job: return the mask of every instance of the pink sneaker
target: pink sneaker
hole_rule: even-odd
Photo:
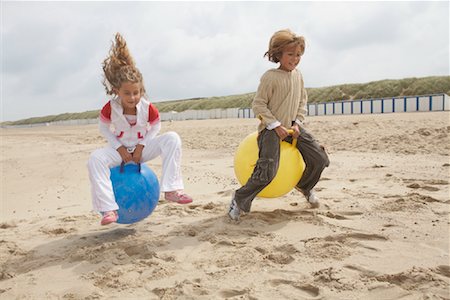
[[[179,204],[187,204],[192,202],[193,200],[191,197],[186,194],[179,191],[173,191],[171,192],[165,192],[165,200],[166,200],[170,202],[175,202]]]
[[[109,211],[107,212],[103,212],[103,217],[101,221],[101,225],[107,225],[111,223],[116,222],[118,218],[118,215],[116,211]]]

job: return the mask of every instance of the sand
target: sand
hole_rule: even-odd
[[[331,162],[317,185],[317,194],[321,200],[321,207],[313,210],[297,191],[276,199],[255,199],[251,213],[242,217],[239,223],[230,221],[226,214],[232,191],[239,187],[233,171],[233,155],[240,141],[256,129],[257,119],[231,119],[164,122],[162,131],[177,131],[183,140],[183,175],[187,192],[196,199],[192,204],[183,206],[160,200],[152,215],[137,224],[100,226],[100,216],[92,212],[86,162],[91,151],[106,144],[95,125],[77,126],[55,126],[21,129],[0,129],[1,139],[0,299],[450,299],[449,226],[450,199],[449,190],[450,164],[450,112],[427,112],[371,115],[309,117],[307,127],[328,150]],[[161,160],[157,159],[147,163],[160,176]]]

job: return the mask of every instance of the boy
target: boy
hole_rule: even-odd
[[[258,127],[258,137],[259,157],[252,175],[246,184],[239,189],[233,194],[228,215],[233,220],[239,220],[241,212],[249,212],[252,202],[256,195],[270,183],[277,173],[280,153],[280,140],[292,142],[292,138],[298,138],[296,147],[302,155],[306,165],[303,175],[295,188],[301,192],[313,207],[318,207],[318,199],[314,193],[313,188],[319,180],[322,172],[329,164],[329,160],[325,151],[303,127],[306,112],[307,96],[302,75],[296,68],[305,50],[305,41],[302,36],[298,36],[289,30],[282,30],[275,33],[271,38],[269,45],[269,49],[264,56],[268,56],[269,61],[280,64],[278,68],[267,70],[262,77],[259,86],[252,104],[252,108],[255,114],[261,121]],[[293,129],[293,135],[289,136],[288,129]]]

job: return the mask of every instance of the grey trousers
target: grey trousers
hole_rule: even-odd
[[[279,166],[280,148],[280,139],[274,130],[269,130],[265,129],[259,133],[257,140],[259,149],[259,156],[254,170],[247,183],[236,191],[234,197],[239,208],[245,212],[249,212],[253,201],[257,194],[261,191],[272,181],[276,174]],[[302,190],[304,194],[308,195],[310,190],[316,185],[319,180],[324,168],[329,166],[329,160],[328,156],[322,147],[317,142],[310,133],[301,127],[299,136],[296,146],[301,153],[306,166],[301,179],[297,184],[297,187]],[[292,143],[292,137],[287,137],[285,141]]]

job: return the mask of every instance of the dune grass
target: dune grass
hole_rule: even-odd
[[[369,99],[394,97],[436,94],[444,93],[450,95],[450,76],[430,76],[432,77],[408,78],[393,80],[389,79],[364,83],[346,84],[317,88],[306,88],[308,95],[309,103],[314,103],[346,100]],[[196,98],[158,102],[154,103],[160,112],[195,110],[205,110],[219,108],[245,108],[250,107],[255,92],[243,94],[215,97]],[[76,119],[92,119],[97,118],[99,114],[99,110],[95,110],[78,113],[68,113],[30,118],[16,121],[4,122],[0,125],[24,125]]]

